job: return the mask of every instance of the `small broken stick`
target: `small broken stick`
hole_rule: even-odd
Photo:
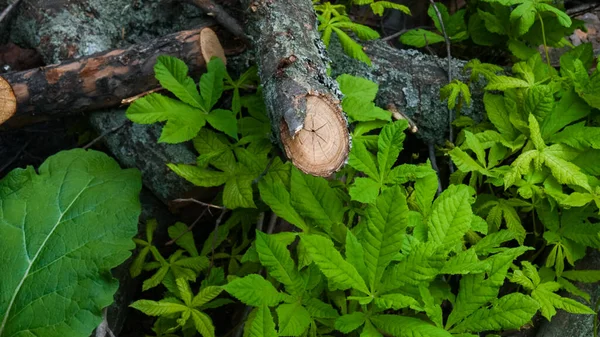
[[[214,17],[217,22],[233,34],[241,39],[247,44],[250,44],[249,40],[242,27],[235,18],[231,17],[220,5],[215,4],[213,0],[182,0],[195,6],[199,8],[204,11],[208,15]]]

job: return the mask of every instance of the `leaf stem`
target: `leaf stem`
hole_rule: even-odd
[[[548,66],[551,66],[548,49],[545,32],[545,29],[543,20],[539,12],[537,14],[540,21],[542,31],[542,35],[544,48],[546,59]]]

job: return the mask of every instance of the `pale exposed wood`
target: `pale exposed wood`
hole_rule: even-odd
[[[307,97],[306,117],[302,129],[297,132],[294,137],[291,136],[285,120],[281,120],[281,139],[287,155],[292,161],[294,165],[303,171],[320,176],[328,176],[339,169],[345,162],[349,149],[349,140],[347,136],[347,124],[341,113],[338,105],[318,96],[311,95]]]
[[[16,113],[17,107],[17,103],[15,95],[11,86],[7,81],[0,77],[0,124],[12,117]]]
[[[226,66],[227,62],[224,50],[222,46],[216,33],[212,29],[208,28],[203,28],[200,32],[200,41],[202,56],[207,62],[211,60],[212,57],[219,57],[223,62]]]

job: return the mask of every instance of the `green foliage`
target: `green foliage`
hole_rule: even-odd
[[[223,91],[223,81],[226,71],[223,62],[218,58],[213,58],[208,65],[208,72],[200,78],[200,94],[195,83],[188,75],[188,68],[183,61],[169,56],[160,56],[154,68],[156,77],[159,81],[162,87],[168,90],[180,100],[177,100],[154,92],[137,100],[127,109],[127,117],[134,122],[141,124],[149,124],[166,121],[159,142],[176,143],[192,140],[207,122],[216,129],[222,131],[231,137],[237,139],[237,125],[233,112],[221,109],[213,109]]]
[[[435,5],[440,13],[442,19],[441,22],[437,13],[433,5],[430,5],[427,13],[434,23],[437,30],[436,32],[429,31],[424,29],[411,29],[400,36],[400,41],[404,44],[420,48],[445,41],[443,33],[444,29],[451,42],[458,42],[463,41],[469,38],[469,32],[465,20],[466,9],[459,10],[453,14],[450,14],[447,7],[438,1]]]
[[[201,287],[198,293],[194,296],[187,280],[180,278],[176,278],[176,284],[178,292],[178,298],[166,298],[159,301],[143,300],[139,300],[131,304],[132,307],[150,316],[158,316],[165,319],[176,319],[178,325],[169,330],[173,332],[180,328],[184,328],[191,325],[201,336],[208,337],[215,337],[215,330],[211,318],[202,311],[205,306],[222,292],[222,288],[218,286],[211,286]]]
[[[398,10],[404,13],[404,14],[411,15],[410,9],[406,6],[389,1],[364,0],[353,0],[353,3],[357,5],[370,5],[370,9],[371,9],[373,13],[379,16],[383,16],[385,9],[393,9]]]
[[[0,284],[0,336],[26,335],[32,331],[45,336],[89,336],[102,320],[101,310],[111,304],[119,283],[110,276],[110,270],[125,261],[134,247],[131,238],[136,234],[138,217],[141,211],[138,196],[141,189],[141,178],[139,172],[132,170],[122,170],[115,161],[102,153],[77,149],[62,152],[48,158],[39,168],[37,174],[33,167],[14,170],[0,181],[0,261],[5,273]]]

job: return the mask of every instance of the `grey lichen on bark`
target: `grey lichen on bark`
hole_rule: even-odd
[[[347,123],[340,106],[341,94],[337,82],[327,75],[328,60],[325,49],[317,30],[318,22],[310,0],[259,0],[245,2],[248,6],[248,31],[253,43],[266,105],[272,122],[272,126],[275,136],[284,149],[288,157],[295,165],[306,173],[323,176],[327,176],[339,169],[346,161],[350,144]]]
[[[343,51],[337,39],[333,37],[328,51],[332,62],[332,76],[336,77],[344,73],[369,79],[379,85],[379,91],[375,101],[378,106],[385,107],[392,102],[404,114],[409,117],[415,122],[419,129],[417,136],[427,143],[441,144],[447,139],[448,129],[448,112],[447,103],[440,100],[440,89],[448,83],[447,68],[447,63],[445,59],[424,54],[415,50],[400,50],[392,47],[384,42],[378,41],[364,43],[365,51],[372,60],[372,66],[350,58]],[[483,92],[481,83],[471,84],[471,92],[473,96],[473,102],[471,106],[465,106],[460,113],[480,121],[484,115],[483,98]],[[467,77],[461,72],[467,62],[453,59],[452,64],[454,77],[467,82]]]

